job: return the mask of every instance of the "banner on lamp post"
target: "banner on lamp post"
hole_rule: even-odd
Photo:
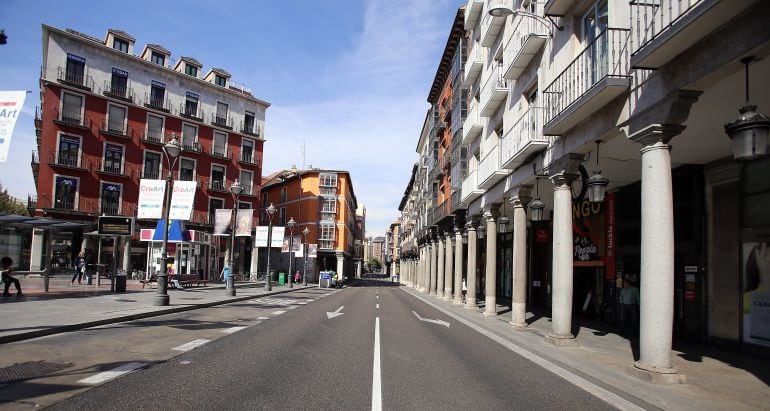
[[[268,233],[268,226],[257,226],[255,234],[255,240],[254,247],[267,247]]]
[[[308,244],[308,258],[316,258],[317,256],[317,244]]]
[[[140,179],[140,188],[138,202],[137,218],[161,219],[162,217],[163,204],[165,195],[166,180],[144,179]]]
[[[213,235],[218,236],[225,236],[230,234],[230,230],[232,214],[232,209],[215,209],[215,215],[214,230]]]
[[[253,224],[253,209],[238,209],[237,211],[235,236],[243,236],[247,237],[251,235],[251,231]]]
[[[282,248],[283,243],[283,239],[285,235],[285,227],[281,226],[272,226],[271,248]]]
[[[21,112],[26,96],[26,91],[0,91],[0,162],[6,162],[10,146],[11,139],[16,122]]]
[[[267,247],[268,239],[268,226],[257,226],[255,236],[255,247]],[[285,230],[285,227],[276,227],[272,227],[271,244],[271,248],[282,248]]]
[[[197,181],[174,181],[173,186],[170,209],[169,212],[169,219],[189,220],[192,213],[195,194],[197,186]]]

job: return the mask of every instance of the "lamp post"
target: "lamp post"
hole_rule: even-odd
[[[229,188],[230,191],[234,199],[234,204],[232,222],[231,237],[229,257],[230,273],[227,280],[226,289],[226,296],[235,296],[236,294],[234,275],[234,268],[235,238],[235,233],[237,226],[237,222],[238,200],[243,188],[238,179],[237,178]]]
[[[303,257],[304,261],[303,266],[303,285],[307,287],[307,279],[306,275],[307,265],[307,255],[309,250],[308,247],[308,236],[310,232],[310,231],[306,226],[303,232],[304,237],[305,241],[304,244]]]
[[[293,217],[286,223],[290,230],[289,259],[289,265],[288,280],[289,288],[293,288],[292,277],[293,277],[292,270],[293,262],[294,258],[293,245],[293,230],[297,224],[293,218]]]
[[[271,291],[272,288],[271,285],[270,260],[272,235],[272,218],[276,211],[276,209],[271,202],[266,211],[268,215],[268,227],[267,250],[266,278],[265,291]]]
[[[164,224],[164,231],[161,254],[162,265],[160,274],[157,277],[157,291],[154,301],[154,306],[168,306],[170,302],[170,298],[167,292],[168,277],[167,270],[167,262],[168,258],[167,251],[169,224],[168,217],[170,205],[172,185],[172,171],[176,163],[177,158],[181,151],[181,147],[174,133],[171,141],[166,143],[163,148],[164,153],[168,164],[168,172],[166,181],[165,200],[165,206],[162,217]]]

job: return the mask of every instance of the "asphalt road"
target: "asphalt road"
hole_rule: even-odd
[[[257,299],[230,305],[62,335],[36,341],[61,350],[60,363],[77,356],[75,347],[102,347],[110,360],[89,357],[93,365],[78,363],[38,389],[37,403],[56,409],[142,410],[147,409],[331,409],[440,410],[471,409],[495,410],[526,409],[609,409],[613,407],[538,365],[526,359],[392,285],[371,280],[339,291],[314,289],[294,292],[266,299]],[[119,367],[137,370],[110,380],[115,375],[99,373]],[[3,392],[19,383],[0,389],[0,400],[5,399]],[[14,406],[28,405],[17,398]],[[46,387],[56,392],[45,395]],[[198,344],[197,348],[175,353]]]

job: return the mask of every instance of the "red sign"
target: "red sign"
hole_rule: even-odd
[[[549,234],[547,229],[542,228],[538,228],[537,230],[536,228],[536,241],[538,242],[545,243],[549,241]]]
[[[688,290],[686,291],[685,292],[685,299],[688,301],[696,301],[696,292],[694,291]]]
[[[608,280],[612,280],[616,278],[615,253],[616,231],[616,196],[615,192],[610,192],[606,194],[605,203],[606,234],[605,251],[605,278]]]

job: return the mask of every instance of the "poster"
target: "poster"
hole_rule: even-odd
[[[230,234],[230,230],[232,214],[232,209],[215,209],[215,217],[214,230],[213,235],[218,236],[224,236]]]
[[[254,247],[267,247],[268,235],[268,226],[256,226],[255,239]]]
[[[0,162],[6,162],[10,146],[11,139],[16,122],[21,112],[26,96],[27,91],[0,91]]]
[[[281,248],[283,244],[283,240],[285,233],[285,227],[281,226],[277,227],[272,227],[271,247],[276,248]]]
[[[166,180],[141,179],[139,192],[137,217],[139,218],[162,219],[163,201],[164,201]]]
[[[198,182],[196,181],[180,181],[178,180],[173,182],[173,186],[169,216],[170,219],[189,220],[192,213],[195,194]]]
[[[251,232],[253,225],[253,209],[238,209],[237,213],[236,222],[236,227],[235,236],[243,236],[247,237],[251,236]]]
[[[254,247],[267,247],[268,237],[268,226],[256,226],[255,242]],[[283,248],[283,242],[285,227],[272,227],[271,242],[271,248]]]
[[[743,340],[746,342],[770,347],[770,241],[743,242],[743,284],[744,288],[743,301]]]
[[[316,258],[317,256],[317,244],[308,244],[308,258]]]

